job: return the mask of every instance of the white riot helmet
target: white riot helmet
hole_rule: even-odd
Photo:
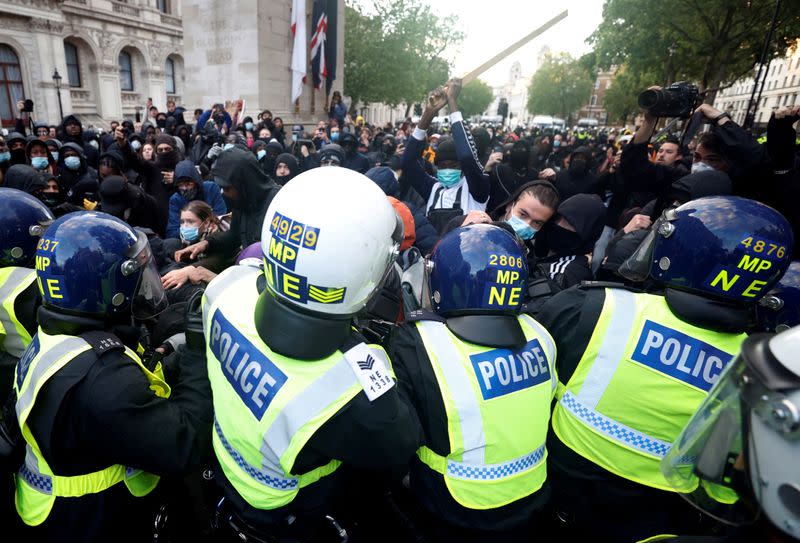
[[[376,184],[363,175],[345,168],[317,168],[301,174],[285,185],[272,200],[264,220],[261,239],[268,288],[280,299],[302,309],[322,314],[342,316],[352,315],[361,310],[379,286],[397,254],[403,238],[403,225],[385,195]]]
[[[800,326],[777,335],[755,334],[744,341],[740,354],[726,369],[662,461],[661,469],[669,483],[691,503],[717,520],[730,524],[741,525],[755,522],[762,511],[776,527],[795,538],[800,537],[800,403]]]

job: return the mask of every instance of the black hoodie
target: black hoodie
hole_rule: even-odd
[[[233,186],[239,194],[235,201],[229,202],[232,213],[231,228],[226,232],[220,232],[208,237],[209,253],[223,253],[233,258],[240,248],[261,240],[262,225],[268,207],[280,187],[268,176],[262,170],[255,156],[250,152],[234,148],[223,152],[216,161],[212,170],[213,177],[222,186]]]
[[[57,131],[59,135],[59,140],[63,143],[71,142],[81,146],[86,162],[92,167],[96,169],[98,165],[100,154],[98,150],[84,141],[82,122],[74,115],[67,115],[63,120]],[[77,123],[80,128],[78,135],[72,136],[68,135],[66,129],[66,124],[70,122]]]
[[[281,164],[285,164],[289,169],[290,173],[287,175],[279,178],[274,170],[273,172],[273,177],[279,185],[283,186],[284,185],[295,177],[300,173],[300,166],[296,158],[291,154],[287,153],[283,153],[278,155],[275,161],[275,168]]]
[[[26,164],[14,164],[7,171],[4,178],[3,185],[5,187],[18,189],[38,197],[35,193],[42,190],[47,187],[47,183],[34,168]]]
[[[88,165],[84,154],[83,147],[75,143],[71,142],[63,145],[59,157],[57,164],[57,174],[59,183],[66,192],[80,184],[92,184],[92,180],[96,184],[98,180],[98,175],[96,170]],[[80,167],[76,170],[70,170],[65,165],[65,151],[70,150],[75,151],[80,159]]]

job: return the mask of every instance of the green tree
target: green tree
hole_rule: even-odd
[[[544,63],[534,75],[528,88],[528,98],[527,107],[529,114],[538,114],[557,115],[564,119],[568,118],[587,102],[591,93],[594,77],[580,61],[574,59],[567,53],[561,53],[547,56]]]
[[[625,63],[629,71],[641,79],[646,75],[655,74],[658,79],[646,81],[640,90],[650,85],[685,80],[696,82],[702,91],[707,91],[706,102],[712,102],[717,90],[750,73],[758,60],[774,14],[775,2],[766,0],[750,1],[708,0],[671,0],[667,2],[656,2],[649,0],[606,0],[603,9],[603,20],[588,41],[594,45],[598,65],[604,68]],[[783,55],[800,34],[800,23],[796,0],[783,1],[770,49],[770,55]]]
[[[433,13],[430,6],[421,0],[394,0],[390,2],[367,0],[360,2],[349,0],[346,5],[345,42],[344,91],[355,102],[383,102],[393,106],[406,102],[408,111],[413,104],[423,100],[428,90],[446,81],[450,70],[450,60],[441,53],[463,40],[463,33],[459,30],[456,16],[440,17]]]
[[[637,99],[639,93],[650,85],[656,76],[654,72],[644,73],[629,69],[627,65],[623,65],[615,73],[613,81],[606,91],[603,104],[608,114],[608,120],[612,123],[617,122],[624,124],[633,119],[639,110]]]
[[[476,79],[463,86],[458,99],[458,105],[464,117],[470,117],[470,116],[484,113],[494,97],[491,87],[480,79]]]

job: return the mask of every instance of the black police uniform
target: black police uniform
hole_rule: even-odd
[[[54,473],[65,476],[86,474],[104,469],[113,464],[121,464],[164,476],[182,476],[210,453],[212,414],[211,393],[205,364],[199,352],[182,351],[172,372],[165,368],[166,379],[171,388],[171,396],[166,400],[155,396],[141,370],[124,352],[123,344],[135,350],[138,343],[138,332],[133,327],[118,327],[113,330],[119,341],[95,343],[92,349],[77,356],[45,383],[28,420],[29,427]],[[142,498],[134,498],[123,484],[118,484],[103,492],[74,498],[58,498],[45,523],[35,527],[25,527],[22,536],[31,541],[152,541],[154,519],[159,489]],[[102,322],[61,316],[43,307],[39,311],[40,328],[46,333],[76,335],[103,329]]]

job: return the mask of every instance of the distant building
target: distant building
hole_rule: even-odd
[[[506,120],[507,125],[513,127],[522,124],[526,124],[532,116],[527,112],[528,88],[531,80],[531,76],[524,77],[522,74],[521,64],[517,61],[512,64],[509,73],[509,78],[506,83],[492,88],[494,97],[492,102],[488,107],[486,112],[490,115],[497,115],[498,105],[501,99],[505,99],[508,104],[508,116]]]
[[[133,118],[138,107],[145,116],[144,106],[149,97],[160,110],[165,109],[168,98],[180,102],[184,87],[183,39],[180,0],[3,0],[0,4],[0,119],[4,127],[12,126],[17,115],[16,102],[27,97],[36,103],[32,118],[55,124],[60,117],[54,70],[60,75],[60,94],[64,114],[78,113],[85,122],[104,125],[111,119]]]
[[[607,90],[612,84],[616,71],[616,66],[612,66],[609,71],[599,71],[596,77],[589,103],[582,107],[579,112],[578,117],[581,118],[596,119],[599,125],[606,125],[608,120],[608,114],[604,107],[605,94]]]
[[[762,70],[763,92],[755,110],[754,127],[757,131],[764,130],[773,111],[780,107],[800,105],[800,43],[800,39],[792,50],[791,48],[785,57],[772,59],[765,74]],[[720,90],[715,97],[714,108],[730,113],[733,120],[741,125],[744,121],[747,113],[747,108],[754,86],[754,79],[757,73],[757,65],[752,72],[752,76],[738,80],[730,87]],[[759,89],[756,87],[754,99],[758,97]]]

